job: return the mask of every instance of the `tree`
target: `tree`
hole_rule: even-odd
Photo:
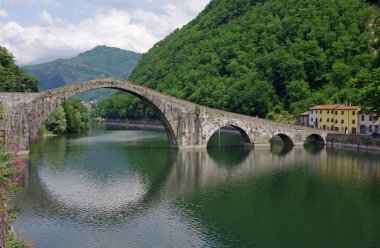
[[[5,47],[0,46],[0,91],[13,92],[34,92],[38,91],[38,80],[34,77],[22,72],[19,68],[15,63],[13,56]]]
[[[58,106],[50,116],[46,122],[45,121],[45,125],[47,129],[55,134],[63,134],[66,132],[67,128],[67,124],[65,111],[63,107],[62,106]]]
[[[84,105],[82,104],[80,100],[71,98],[63,103],[63,108],[65,112],[67,124],[67,132],[82,132],[88,130],[89,126],[88,125],[89,119],[88,115],[88,111]]]
[[[380,47],[379,42],[380,26],[379,9],[360,0],[304,0],[300,1],[290,0],[263,1],[253,0],[235,1],[223,0],[213,0],[198,17],[182,28],[175,31],[148,51],[131,74],[130,80],[158,90],[199,104],[245,114],[265,116],[268,111],[268,106],[279,104],[294,113],[306,108],[306,104],[327,104],[336,101],[354,101],[367,83],[368,76],[367,72],[380,66],[380,57],[374,53]],[[259,101],[262,96],[265,104],[261,110]],[[308,83],[308,90],[302,86],[300,82]],[[265,92],[263,96],[256,94],[254,90]],[[264,89],[257,89],[256,85],[262,85]],[[248,79],[252,74],[256,74],[253,79]]]
[[[273,86],[264,81],[257,81],[255,82],[251,82],[251,84],[247,84],[243,82],[236,83],[231,91],[229,101],[229,111],[236,112],[247,115],[263,117],[264,118],[272,107],[272,99],[274,98],[275,94]]]
[[[118,92],[113,95],[99,102],[96,107],[98,114],[103,118],[125,118],[136,119],[150,117],[154,116],[153,110],[148,106],[143,103],[139,98],[127,93],[122,92]]]
[[[292,81],[286,85],[286,89],[287,95],[286,93],[288,103],[297,102],[306,98],[309,98],[311,95],[309,84],[303,80],[295,80],[293,81]]]
[[[335,85],[341,88],[341,87],[345,85],[346,82],[350,79],[352,70],[350,66],[341,61],[338,61],[334,63],[331,74],[331,80],[334,84]]]
[[[362,101],[364,104],[364,108],[369,111],[374,112],[376,112],[379,116],[380,112],[380,68],[378,68],[373,70],[372,75],[371,82],[365,87],[363,92],[362,95]]]

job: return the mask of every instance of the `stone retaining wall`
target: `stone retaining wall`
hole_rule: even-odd
[[[337,146],[351,148],[362,150],[369,150],[380,151],[380,137],[375,137],[368,135],[363,135],[341,134],[328,134],[327,137],[327,144],[330,146]]]

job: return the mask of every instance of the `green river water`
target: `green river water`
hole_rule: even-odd
[[[54,247],[65,248],[82,247],[86,248],[153,247],[228,247],[295,248],[299,247],[338,248],[380,247],[380,154],[350,150],[310,147],[298,147],[288,148],[277,145],[270,148],[247,148],[229,145],[241,142],[240,135],[228,132],[214,135],[209,148],[202,150],[172,150],[168,148],[166,134],[161,130],[127,129],[122,126],[99,125],[83,136],[55,137],[35,141],[30,152],[29,164],[22,182],[23,191],[12,203],[19,209],[18,220],[12,225],[18,234],[28,240],[34,241],[36,248]]]

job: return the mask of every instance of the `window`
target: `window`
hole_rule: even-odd
[[[327,114],[329,114],[329,110],[327,110]]]
[[[373,116],[371,115],[369,115],[369,121],[373,121]]]
[[[319,121],[322,122],[322,118],[321,117]]]
[[[344,124],[344,120],[341,120],[341,124]]]
[[[355,124],[355,120],[352,120],[352,124]]]
[[[327,118],[327,122],[329,122],[329,118]]]
[[[322,114],[322,110],[320,110],[320,114]]]
[[[356,113],[356,111],[354,111],[353,110],[352,115],[355,115]]]
[[[338,120],[335,120],[335,123],[338,123]]]
[[[361,121],[364,121],[365,119],[365,115],[361,115]]]
[[[341,115],[344,115],[344,111],[341,111]]]
[[[314,121],[312,117],[311,120],[312,123]]]
[[[335,111],[335,115],[338,115],[338,111]]]
[[[331,122],[334,122],[334,118],[333,119],[332,117]]]

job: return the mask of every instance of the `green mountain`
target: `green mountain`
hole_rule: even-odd
[[[366,104],[363,94],[365,88],[376,83],[376,71],[380,64],[380,60],[377,50],[379,46],[380,26],[379,10],[374,4],[379,1],[348,0],[212,0],[198,17],[182,28],[175,31],[158,43],[145,54],[130,76],[130,80],[178,97],[207,106],[244,114],[264,117],[271,112],[272,117],[274,113],[297,114],[316,104],[339,103]]]
[[[45,90],[98,78],[102,75],[106,77],[115,77],[127,80],[131,72],[141,58],[141,54],[120,49],[103,46],[98,46],[93,49],[80,54],[75,57],[67,59],[60,59],[46,63],[20,67],[23,71],[38,78],[39,82],[39,90]],[[99,97],[99,93],[94,95],[94,92],[85,93],[87,100]],[[101,92],[100,95],[109,94],[109,90],[99,90],[96,92]]]

